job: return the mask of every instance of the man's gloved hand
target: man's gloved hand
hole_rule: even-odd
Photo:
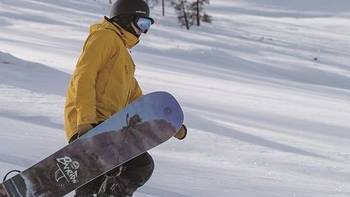
[[[88,131],[94,127],[90,124],[81,124],[83,125],[78,125],[77,129],[78,137],[82,136],[83,135]]]
[[[180,140],[183,140],[187,135],[187,129],[185,125],[182,125],[182,126],[179,131],[178,131],[174,137]]]

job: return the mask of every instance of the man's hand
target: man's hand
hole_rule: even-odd
[[[83,135],[88,131],[94,127],[90,124],[84,124],[82,125],[78,125],[77,129],[78,137],[82,136]]]
[[[178,131],[174,137],[180,140],[183,140],[187,135],[187,129],[185,125],[182,125],[182,126],[179,131]]]

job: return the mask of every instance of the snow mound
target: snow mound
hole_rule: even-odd
[[[141,37],[141,43],[131,50],[137,69],[136,76],[145,93],[158,90],[169,91],[177,97],[184,109],[189,133],[188,138],[180,143],[174,139],[151,151],[156,163],[156,168],[151,180],[134,196],[139,197],[159,196],[180,197],[200,196],[205,197],[218,196],[271,197],[288,196],[313,197],[350,196],[350,133],[350,68],[349,3],[345,0],[328,1],[324,0],[293,1],[281,0],[214,0],[208,7],[208,13],[214,17],[214,23],[192,28],[190,32],[179,27],[172,8],[166,8],[166,17],[161,17],[161,7],[155,7],[151,14],[158,20],[147,35]],[[109,14],[107,0],[0,0],[0,126],[0,175],[12,168],[22,169],[50,154],[66,143],[63,134],[63,112],[65,89],[77,58],[87,34],[90,23],[100,20],[103,14]]]

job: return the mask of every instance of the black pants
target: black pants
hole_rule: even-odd
[[[76,190],[76,197],[88,197],[98,193],[100,194],[97,196],[108,196],[125,197],[130,196],[140,187],[145,184],[152,174],[154,169],[154,163],[152,158],[147,152],[127,162],[121,166],[99,177],[87,184],[80,188]],[[101,190],[101,185],[108,187]]]
[[[76,194],[75,197],[93,197],[93,194],[98,194],[97,196],[131,197],[136,190],[147,182],[151,176],[153,172],[154,168],[154,161],[149,153],[146,152],[131,160],[99,177],[76,190]],[[75,139],[71,139],[72,142]]]

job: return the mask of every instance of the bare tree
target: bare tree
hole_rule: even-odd
[[[191,16],[192,23],[196,23],[194,22],[196,21],[197,26],[200,26],[200,21],[211,23],[212,21],[212,17],[205,13],[204,9],[206,4],[208,4],[211,2],[208,0],[197,0],[193,2],[192,2],[189,7]]]
[[[188,20],[189,14],[188,9],[188,5],[186,0],[173,0],[171,3],[171,4],[174,8],[178,16],[178,20],[181,25],[186,27],[187,30],[189,30],[191,25],[189,19]]]
[[[159,0],[145,0],[147,4],[148,4],[150,8],[154,8],[155,6],[159,5]]]

